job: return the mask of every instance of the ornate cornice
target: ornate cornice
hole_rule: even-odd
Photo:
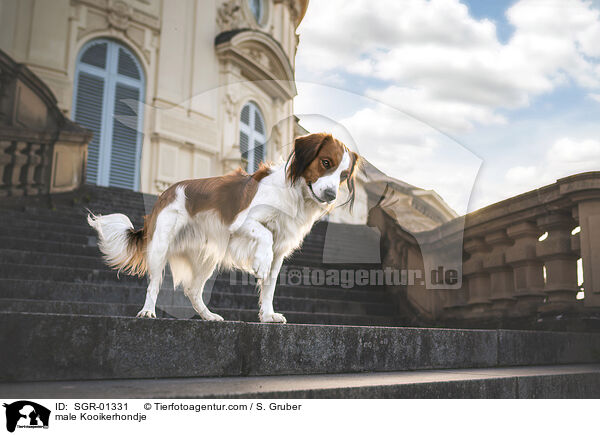
[[[249,80],[256,81],[257,85],[261,87],[272,97],[287,101],[294,97],[297,93],[294,80],[294,73],[290,62],[285,52],[279,43],[270,35],[261,31],[249,29],[239,29],[220,33],[215,40],[215,48],[218,56],[221,60],[238,66],[243,73]]]

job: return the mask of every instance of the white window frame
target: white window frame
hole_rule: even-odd
[[[259,0],[260,6],[259,4],[260,9],[258,17],[254,12],[252,5],[252,0],[247,0],[248,4],[248,9],[249,9],[252,16],[258,25],[262,26],[264,23],[265,13],[265,9],[266,5],[264,0]]]
[[[143,68],[134,52],[119,42],[108,38],[96,38],[86,43],[80,50],[77,56],[71,117],[75,120],[79,76],[80,71],[104,80],[104,87],[101,128],[99,140],[98,165],[97,178],[95,184],[108,187],[109,185],[113,130],[113,122],[116,86],[118,84],[136,88],[140,94],[137,115],[137,128],[136,159],[133,189],[137,191],[140,187],[141,156],[144,106],[145,96],[145,80]],[[107,43],[106,65],[104,69],[81,62],[81,58],[90,47],[102,43]],[[130,55],[139,71],[140,78],[136,79],[118,74],[118,61],[119,49],[123,49],[126,53]]]
[[[263,162],[266,158],[267,150],[266,135],[267,127],[264,118],[260,109],[256,103],[252,101],[248,101],[242,108],[239,119],[240,121],[240,134],[242,132],[248,136],[248,149],[247,172],[252,173],[258,166],[259,162],[255,162],[254,145],[256,141],[263,144],[263,154],[261,160]],[[244,124],[241,115],[245,107],[249,106],[249,124]],[[262,123],[263,127],[263,134],[254,129],[256,115],[258,116]]]

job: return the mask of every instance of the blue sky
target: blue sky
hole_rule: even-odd
[[[499,40],[503,43],[507,42],[515,29],[506,18],[505,11],[518,0],[461,0],[461,3],[465,4],[467,7],[471,16],[476,19],[487,19],[492,20],[495,24]]]
[[[343,126],[361,153],[386,173],[420,187],[437,190],[460,214],[553,182],[561,177],[577,172],[600,169],[600,13],[598,1],[573,0],[395,0],[374,2],[361,0],[310,1],[306,16],[299,28],[300,38],[296,66],[299,94],[294,103],[297,114],[319,114]],[[314,116],[304,125],[311,130],[327,127],[314,122]]]

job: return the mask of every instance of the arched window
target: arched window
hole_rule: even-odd
[[[96,39],[86,44],[79,54],[77,62],[73,108],[73,119],[93,132],[93,137],[88,146],[88,154],[86,183],[119,187],[135,190],[139,189],[139,178],[142,135],[142,126],[144,91],[144,77],[140,64],[132,52],[117,42],[106,39]]]
[[[265,124],[260,110],[255,103],[249,102],[243,106],[241,113],[240,126],[240,150],[242,158],[246,165],[246,169],[250,174],[258,169],[260,162],[264,161],[266,157],[265,142],[266,142],[265,129]]]
[[[248,0],[249,2],[249,7],[255,19],[258,24],[262,24],[263,17],[264,13],[264,8],[263,1],[261,0]]]

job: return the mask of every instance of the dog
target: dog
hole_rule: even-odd
[[[355,196],[355,175],[360,156],[330,134],[316,133],[296,138],[293,151],[286,162],[278,165],[262,165],[254,174],[248,174],[241,169],[222,176],[181,181],[169,187],[158,198],[151,213],[145,217],[143,228],[135,230],[129,218],[122,214],[98,215],[88,214],[88,224],[98,232],[98,245],[108,266],[131,275],[143,276],[148,274],[149,282],[144,306],[136,317],[156,318],[155,307],[165,266],[169,262],[175,287],[182,285],[195,310],[203,320],[222,321],[223,317],[210,311],[203,302],[202,294],[205,284],[215,269],[237,269],[251,273],[257,278],[260,290],[259,305],[259,318],[261,322],[286,323],[285,316],[274,311],[273,300],[277,278],[284,259],[300,246],[304,238],[317,220],[334,208],[341,185],[346,183],[349,195],[347,201],[351,210]]]

